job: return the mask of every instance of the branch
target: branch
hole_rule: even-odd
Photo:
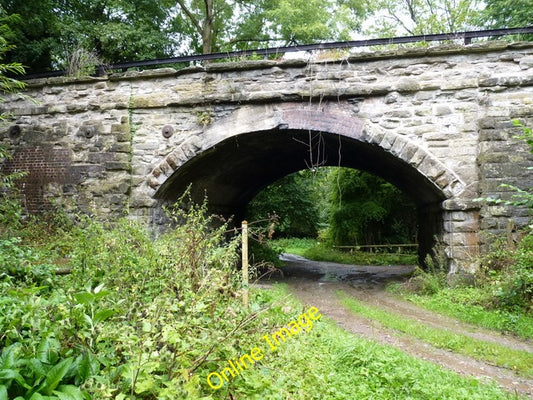
[[[413,31],[407,27],[407,26],[396,14],[397,11],[392,9],[391,6],[393,6],[389,3],[387,7],[387,11],[389,12],[389,16],[385,15],[384,18],[388,18],[393,20],[394,21],[395,21],[402,27],[410,34],[412,35]],[[407,4],[409,7],[409,0],[407,0]]]
[[[206,25],[211,25],[213,21],[214,12],[213,11],[213,0],[204,0],[204,2],[206,10]]]
[[[192,12],[188,9],[183,0],[177,0],[178,3],[183,12],[184,12],[200,34],[202,34],[203,31],[201,26],[198,20]]]
[[[418,23],[416,14],[414,9],[414,5],[412,0],[406,0],[406,1],[410,16],[413,22],[416,24]]]
[[[431,14],[435,14],[434,6],[430,0],[426,0],[426,2],[429,8]]]
[[[290,294],[277,301],[265,308],[247,315],[236,325],[234,329],[226,334],[223,338],[219,340],[211,346],[205,354],[197,359],[193,363],[193,367],[190,369],[189,374],[190,375],[204,363],[208,357],[215,349],[218,345],[226,340],[234,334],[238,329],[247,324],[255,319],[261,314],[271,309],[275,304],[280,302],[291,295]]]

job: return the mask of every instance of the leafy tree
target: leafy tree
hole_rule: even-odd
[[[137,59],[145,59],[172,56],[176,47],[172,41],[168,27],[168,13],[170,9],[170,1],[132,0],[29,0],[24,1],[6,0],[0,22],[9,26],[11,32],[8,40],[16,46],[8,55],[10,60],[18,60],[28,67],[28,71],[40,71],[65,67],[70,53],[82,48],[88,51],[94,51],[104,62],[115,63]]]
[[[133,0],[56,0],[58,17],[60,21],[62,50],[70,52],[80,47],[90,51],[94,51],[104,62],[113,63],[134,60],[166,57],[174,53],[174,45],[169,39],[167,24],[169,1]],[[65,53],[60,55],[65,60]]]
[[[341,1],[323,0],[260,0],[252,2],[245,0],[177,0],[176,15],[174,22],[174,29],[182,40],[188,42],[191,51],[207,53],[254,47],[258,47],[261,43],[268,42],[272,45],[286,45],[290,43],[308,43],[316,41],[348,39],[350,34],[360,26],[361,20],[366,11],[365,4],[366,0],[345,0]]]
[[[369,34],[381,36],[410,35],[419,35],[435,33],[465,31],[473,28],[479,15],[483,0],[379,0],[373,4],[374,23],[364,31]]]
[[[247,211],[247,220],[254,221],[266,219],[271,215],[276,214],[279,218],[279,225],[276,230],[284,236],[311,237],[316,236],[319,222],[319,214],[313,191],[312,182],[313,177],[310,171],[300,171],[300,172],[286,176],[266,188],[255,197],[249,205]]]
[[[190,53],[206,53],[264,46],[265,41],[271,46],[327,40],[349,39],[352,32],[359,28],[363,16],[366,12],[365,0],[256,0],[160,0],[28,0],[23,2],[15,0],[4,0],[4,11],[0,17],[11,28],[13,43],[18,46],[9,56],[11,60],[20,60],[33,71],[65,67],[70,54],[81,48],[94,53],[104,62],[115,63],[133,60],[158,58]]]
[[[15,60],[25,65],[28,72],[46,70],[54,65],[54,52],[58,45],[60,37],[60,32],[57,17],[54,12],[55,0],[27,0],[23,1],[11,0],[2,0],[0,8],[0,24],[4,26],[4,30],[1,34],[12,46],[6,53],[6,57],[11,60]]]
[[[210,53],[216,48],[214,43],[218,43],[225,29],[235,24],[237,8],[231,2],[216,0],[193,0],[189,1],[183,0],[177,0],[176,12],[177,14],[173,22],[174,29],[181,42],[185,43],[188,49],[192,49],[195,52]]]
[[[533,8],[530,0],[485,0],[486,6],[480,16],[481,23],[491,28],[504,28],[523,27],[530,26],[533,20]],[[533,35],[523,35],[521,39],[533,40]]]
[[[391,184],[369,173],[345,168],[337,168],[330,175],[331,192],[330,197],[330,217],[328,235],[336,245],[374,244],[413,241],[416,230],[416,213],[412,202],[398,189]]]
[[[307,43],[328,40],[348,40],[353,33],[360,28],[361,21],[366,12],[365,1],[357,0],[346,1],[312,0],[279,0],[272,2],[265,1],[265,15],[268,21],[272,24],[271,29],[276,36],[286,42]],[[266,30],[263,34],[269,34]]]

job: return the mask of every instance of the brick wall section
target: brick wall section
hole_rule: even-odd
[[[18,182],[18,186],[24,198],[24,202],[28,212],[33,213],[43,212],[52,208],[52,204],[45,198],[46,186],[49,184],[54,183],[62,185],[75,184],[79,183],[81,179],[80,175],[72,167],[71,152],[67,149],[58,149],[35,147],[31,147],[17,150],[10,159],[5,162],[2,167],[2,173],[7,174],[18,172],[26,172],[25,177]]]

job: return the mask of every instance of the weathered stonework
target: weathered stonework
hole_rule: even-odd
[[[285,174],[319,163],[366,169],[383,176],[411,195],[419,207],[421,246],[429,252],[436,235],[445,245],[451,271],[474,271],[474,259],[488,235],[503,231],[511,218],[519,228],[528,222],[528,211],[472,201],[479,197],[509,198],[513,193],[499,185],[505,182],[523,188],[533,187],[533,176],[527,169],[533,162],[526,145],[513,137],[521,131],[512,124],[513,118],[533,127],[533,44],[495,42],[465,46],[448,46],[359,53],[341,60],[273,60],[212,64],[176,70],[169,68],[141,72],[131,71],[100,78],[52,78],[29,81],[26,95],[38,100],[38,104],[14,96],[2,105],[2,112],[11,112],[11,120],[0,129],[0,140],[12,148],[15,158],[4,163],[5,171],[29,170],[24,189],[31,212],[47,208],[51,198],[65,210],[117,215],[127,211],[133,217],[157,224],[162,203],[175,200],[192,181],[194,195],[201,198],[206,190],[214,209],[239,216],[248,201],[262,188]],[[323,147],[320,160],[313,159],[305,142],[316,137]]]

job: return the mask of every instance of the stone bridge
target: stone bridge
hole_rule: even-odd
[[[475,270],[475,258],[490,234],[505,231],[511,219],[518,228],[528,223],[528,210],[472,201],[479,197],[509,198],[512,193],[499,185],[507,183],[526,188],[533,186],[532,174],[527,169],[533,161],[524,142],[513,138],[522,131],[513,126],[512,119],[533,126],[533,44],[494,42],[464,46],[445,46],[361,52],[330,60],[322,53],[310,59],[239,61],[183,68],[125,72],[98,78],[51,78],[29,81],[26,94],[38,102],[13,96],[0,106],[12,116],[0,130],[1,142],[12,149],[13,158],[4,162],[3,171],[25,170],[29,173],[21,184],[28,210],[34,213],[57,205],[70,213],[81,212],[104,216],[127,214],[155,226],[163,220],[162,205],[176,200],[191,183],[193,196],[201,200],[206,193],[213,211],[241,218],[248,202],[264,187],[287,174],[319,165],[342,166],[366,170],[387,179],[412,197],[418,208],[420,254],[422,258],[438,246],[445,249],[451,272]]]

